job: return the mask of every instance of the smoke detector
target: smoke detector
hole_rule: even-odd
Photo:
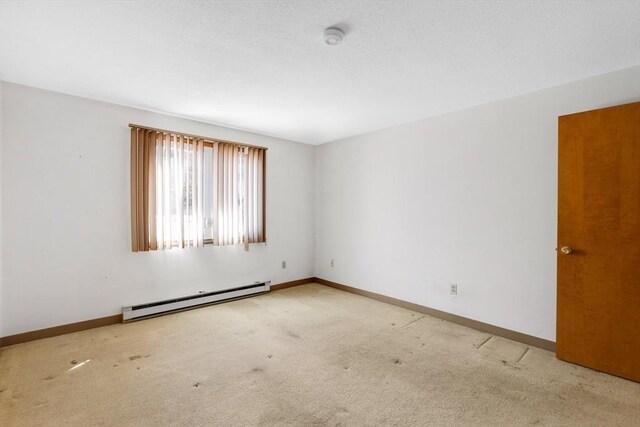
[[[327,45],[333,46],[337,45],[341,43],[345,35],[343,31],[338,28],[330,27],[324,30],[324,40]]]

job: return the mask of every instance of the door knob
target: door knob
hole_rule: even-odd
[[[572,248],[568,246],[562,246],[560,250],[562,254],[567,255],[571,254],[572,252]]]

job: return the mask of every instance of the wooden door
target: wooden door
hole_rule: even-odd
[[[557,316],[557,358],[640,382],[640,102],[559,117],[559,160]]]

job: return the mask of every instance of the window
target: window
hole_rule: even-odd
[[[223,245],[243,244],[247,250],[249,243],[265,242],[265,149],[206,139],[200,137],[131,125],[131,165],[132,251],[140,251],[204,246],[204,244]]]

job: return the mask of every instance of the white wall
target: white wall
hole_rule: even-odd
[[[557,116],[565,114],[640,100],[640,66],[538,92],[334,142],[316,147],[316,253],[315,276],[434,308],[550,340],[555,340],[557,149]],[[458,283],[458,296],[449,295],[449,283]],[[329,267],[333,257],[336,267]]]
[[[199,290],[213,290],[270,279],[274,284],[313,276],[313,147],[306,145],[168,116],[7,83],[3,83],[4,141],[9,141],[2,154],[4,205],[2,220],[3,263],[0,337],[47,327],[117,314],[123,305],[194,293]],[[252,245],[248,254],[239,247],[206,247],[197,249],[132,253],[130,247],[129,122],[267,146],[267,245]],[[281,260],[287,260],[287,270],[281,270]]]
[[[640,100],[640,66],[498,102],[315,147],[173,117],[6,83],[1,83],[0,140],[0,250],[0,337],[118,313],[123,305],[270,279],[275,283],[315,276],[420,304],[547,339],[555,339],[556,153],[558,115]],[[267,146],[267,246],[253,244],[248,254],[239,247],[220,247],[141,253],[130,252],[129,179],[129,122]],[[459,296],[448,295],[450,282],[459,284]],[[280,269],[280,261],[287,260],[287,270]]]

